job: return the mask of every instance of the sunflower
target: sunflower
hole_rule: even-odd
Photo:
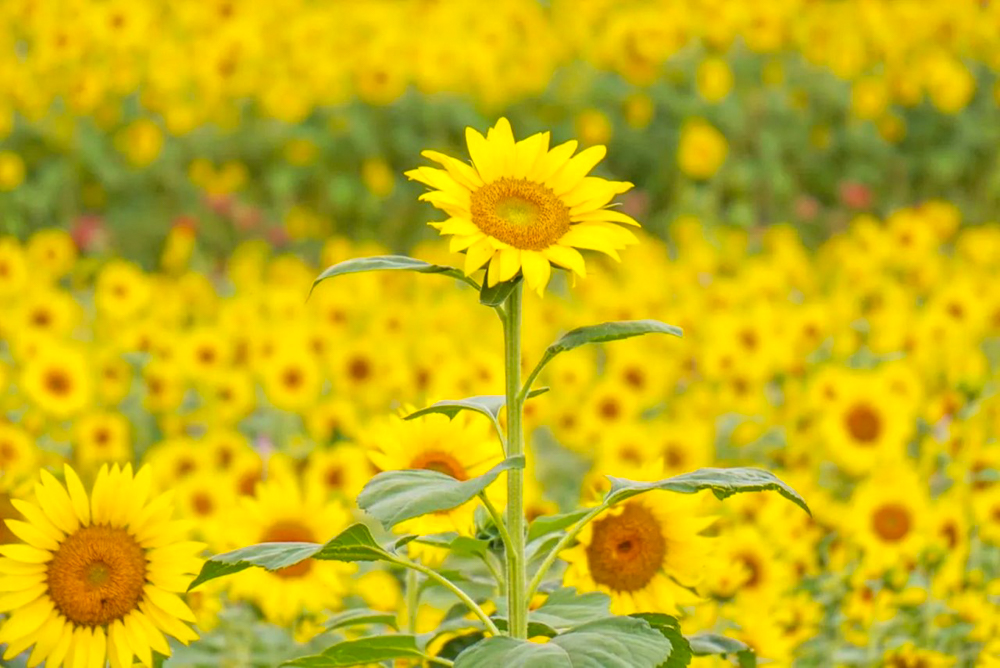
[[[39,453],[32,438],[25,430],[18,426],[7,422],[0,421],[0,490],[11,487],[18,481],[34,473],[39,459]]]
[[[56,419],[65,419],[73,416],[85,409],[92,399],[93,385],[91,373],[87,359],[80,351],[67,347],[47,346],[25,364],[22,380],[24,391],[41,409]]]
[[[418,420],[408,421],[395,417],[371,428],[362,438],[362,442],[372,463],[382,471],[403,469],[436,471],[460,480],[467,480],[483,474],[503,459],[498,444],[487,428],[486,421],[461,416],[451,419],[443,415],[429,415]],[[398,531],[423,535],[448,532],[469,533],[473,530],[475,502],[470,502],[456,508],[412,519],[398,525]],[[490,497],[498,506],[504,505],[504,486],[495,483],[486,489]],[[431,557],[432,551],[421,553],[425,557]]]
[[[177,594],[184,591],[201,564],[197,556],[203,545],[185,540],[185,524],[170,519],[172,510],[169,495],[150,498],[152,472],[146,466],[133,476],[130,464],[124,468],[102,466],[89,498],[76,472],[65,466],[66,488],[44,469],[35,487],[36,503],[15,499],[12,503],[26,520],[7,520],[7,527],[25,543],[0,546],[0,611],[12,613],[0,630],[0,644],[8,644],[4,659],[9,660],[34,646],[27,663],[34,667],[44,660],[47,666],[104,666],[107,659],[113,668],[132,665],[134,656],[146,667],[153,666],[153,652],[166,656],[172,654],[164,633],[186,644],[198,637],[184,622],[194,622],[196,617]]]
[[[576,545],[561,554],[568,566],[564,579],[565,585],[576,587],[580,592],[603,591],[611,597],[611,609],[616,615],[636,612],[662,612],[676,614],[680,605],[686,605],[699,600],[688,589],[698,584],[709,540],[700,535],[715,519],[699,513],[700,499],[663,493],[651,493],[625,502],[602,513],[581,531]]]
[[[324,495],[303,491],[292,477],[278,477],[257,484],[254,497],[243,497],[227,515],[225,525],[229,530],[223,541],[227,549],[268,542],[303,542],[324,543],[349,525],[352,516],[341,503],[327,501]],[[355,569],[354,565],[329,561],[308,560],[273,572],[257,569],[244,572],[229,581],[229,591],[232,598],[250,601],[258,605],[268,621],[288,626],[302,613],[317,614],[323,610],[339,608],[347,589],[348,579]]]
[[[893,466],[881,469],[857,488],[850,504],[850,515],[847,522],[854,538],[864,549],[866,559],[873,568],[905,567],[915,562],[930,541],[932,524],[926,485],[917,472],[903,461]]]
[[[634,235],[618,224],[639,226],[633,218],[619,211],[607,208],[614,197],[631,189],[631,184],[586,175],[606,156],[605,146],[590,147],[573,156],[579,142],[570,141],[550,149],[550,133],[538,133],[516,143],[509,121],[502,117],[485,137],[473,128],[466,128],[466,139],[473,165],[437,152],[427,150],[422,154],[445,168],[421,167],[405,173],[408,177],[436,189],[420,197],[451,216],[446,221],[432,224],[443,235],[452,235],[450,251],[466,251],[464,270],[467,276],[489,264],[487,279],[489,287],[513,278],[521,271],[529,287],[542,295],[551,275],[551,263],[585,277],[585,261],[577,249],[597,250],[619,260],[617,251],[638,241]]]

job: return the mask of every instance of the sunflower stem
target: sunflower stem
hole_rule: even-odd
[[[517,639],[527,639],[527,618],[524,513],[524,469],[507,470],[508,497],[507,502],[507,530],[509,539],[506,548],[508,620],[508,634]],[[507,422],[507,440],[506,455],[510,457],[524,454],[524,438],[522,422],[523,402],[520,391],[522,285],[519,281],[508,297],[504,311],[505,366]]]
[[[488,632],[495,636],[501,635],[499,630],[489,616],[468,594],[452,581],[433,570],[419,563],[406,558],[397,556],[389,560],[390,562],[423,574],[451,592],[463,603],[467,606],[474,615],[482,621]]]
[[[406,579],[405,583],[406,587],[407,625],[407,629],[410,634],[416,634],[417,622],[417,615],[419,603],[419,584],[416,570],[408,569],[406,572]]]

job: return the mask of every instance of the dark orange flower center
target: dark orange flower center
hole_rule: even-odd
[[[620,514],[608,516],[593,523],[592,539],[586,550],[590,573],[596,583],[609,587],[613,590],[629,592],[640,590],[646,586],[661,569],[667,550],[667,544],[661,528],[653,513],[640,504],[633,502],[626,504]]]

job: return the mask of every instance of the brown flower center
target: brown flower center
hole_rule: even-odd
[[[896,542],[901,540],[909,533],[912,523],[909,511],[899,503],[888,503],[881,506],[872,514],[871,525],[875,533],[883,540],[889,542]]]
[[[879,438],[882,430],[882,420],[880,415],[870,406],[864,403],[859,403],[852,406],[845,416],[845,425],[853,439],[864,445],[869,445]]]
[[[542,250],[552,245],[570,229],[570,215],[568,207],[545,185],[528,180],[504,177],[472,192],[470,204],[472,222],[484,233],[516,248],[526,250]]]
[[[439,472],[461,481],[468,480],[468,474],[463,465],[453,456],[447,453],[438,451],[428,451],[418,454],[411,462],[411,468],[416,469],[430,470]]]
[[[292,520],[285,520],[276,523],[266,530],[261,539],[261,542],[315,542],[315,537],[312,531],[300,522]],[[313,564],[313,559],[308,559],[291,566],[274,571],[274,574],[283,579],[295,579],[304,577],[311,571]]]
[[[45,387],[52,395],[65,396],[71,391],[72,385],[72,380],[66,372],[60,369],[49,369],[45,375],[44,382]]]
[[[146,580],[147,561],[145,551],[126,530],[103,525],[94,525],[79,529],[64,540],[49,564],[47,574],[49,593],[56,607],[69,621],[82,626],[105,626],[124,617],[137,608]]]
[[[644,588],[661,569],[667,549],[667,544],[661,528],[654,515],[642,505],[632,502],[625,505],[620,515],[608,516],[593,523],[592,539],[586,550],[589,569],[595,582],[609,587],[613,590],[631,592]]]

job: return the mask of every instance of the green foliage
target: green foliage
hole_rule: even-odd
[[[455,668],[494,668],[499,665],[508,668],[657,668],[670,657],[672,646],[666,637],[644,620],[627,617],[609,617],[584,624],[553,638],[550,642],[543,644],[533,643],[504,636],[486,639],[461,653],[455,663]]]
[[[325,270],[314,280],[310,293],[322,282],[333,277],[350,274],[374,271],[408,271],[431,274],[441,274],[452,277],[479,289],[479,285],[460,270],[453,267],[433,264],[405,256],[399,255],[389,255],[350,259],[332,266]]]
[[[356,608],[344,611],[332,617],[324,623],[324,628],[329,631],[344,628],[366,625],[383,625],[398,630],[395,614],[363,608]]]
[[[399,659],[421,659],[426,655],[418,649],[415,636],[394,634],[392,635],[376,636],[341,642],[330,647],[318,655],[302,657],[284,663],[283,666],[293,666],[301,668],[339,668]]]
[[[754,668],[756,664],[756,655],[748,645],[738,640],[717,634],[704,633],[692,636],[688,638],[692,654],[696,656],[715,655],[735,655],[741,668]]]
[[[376,475],[365,485],[357,500],[359,507],[388,528],[408,519],[457,507],[469,501],[497,479],[503,471],[523,468],[525,460],[523,455],[508,458],[480,476],[462,482],[446,474],[429,470],[409,470],[387,471]]]
[[[502,395],[479,395],[457,400],[443,400],[409,414],[403,419],[410,420],[430,414],[443,414],[453,419],[460,411],[467,410],[482,414],[490,419],[498,434],[503,433],[498,420],[499,413],[506,406],[506,397]],[[528,398],[535,397],[549,391],[546,386],[529,392]]]
[[[661,664],[658,668],[683,668],[689,664],[692,658],[692,652],[688,640],[682,635],[678,619],[669,615],[658,613],[636,613],[629,616],[644,620],[661,633],[671,642],[673,649],[669,658],[665,663]]]
[[[744,467],[733,468],[704,468],[655,482],[639,482],[607,476],[613,485],[605,497],[604,506],[614,505],[639,494],[654,490],[663,490],[686,494],[692,494],[709,488],[720,500],[737,493],[760,491],[776,491],[780,494],[811,514],[805,502],[797,492],[772,474],[764,470]]]
[[[513,279],[496,284],[495,286],[489,287],[485,280],[480,292],[480,303],[484,305],[496,308],[502,305],[521,281],[522,277],[519,275]]]

